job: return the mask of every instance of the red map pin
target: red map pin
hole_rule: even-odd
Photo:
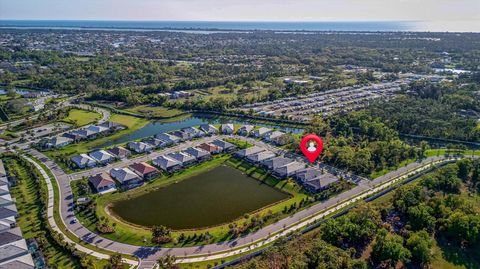
[[[318,157],[321,153],[323,149],[323,143],[322,139],[318,136],[314,134],[308,134],[303,137],[300,144],[300,148],[302,152],[311,163],[313,163]]]

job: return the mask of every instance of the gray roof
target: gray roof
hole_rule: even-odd
[[[108,161],[114,158],[111,154],[104,150],[100,150],[96,151],[89,153],[89,156],[93,158],[95,160],[100,162],[107,161]]]
[[[253,147],[246,148],[238,151],[236,154],[237,155],[243,157],[245,157],[265,151],[265,148],[257,146],[253,146]]]
[[[27,250],[14,245],[6,245],[2,247],[0,247],[0,263],[3,262],[22,256],[29,253],[28,252]],[[1,268],[3,268],[1,264],[0,267]]]
[[[177,160],[168,156],[159,156],[152,161],[154,165],[155,165],[163,169],[167,169],[174,166],[181,165],[181,164],[182,163]]]
[[[17,214],[17,212],[6,207],[1,207],[0,210],[0,219],[7,218],[12,216],[16,216]],[[1,243],[1,239],[0,241]]]
[[[279,167],[276,169],[274,171],[279,174],[284,175],[290,175],[295,172],[300,170],[304,169],[305,165],[305,164],[297,162],[293,162],[283,166]]]
[[[56,146],[60,145],[64,143],[69,143],[73,142],[73,139],[61,136],[57,136],[52,138],[51,138],[48,143],[54,146]]]
[[[313,179],[322,175],[322,171],[318,169],[314,168],[308,168],[304,170],[297,173],[296,176],[299,180],[306,181]]]
[[[271,159],[265,160],[261,163],[266,166],[270,169],[274,169],[288,164],[293,162],[294,160],[288,158],[282,157],[276,157]]]
[[[0,246],[6,245],[23,239],[22,236],[15,234],[10,231],[6,232],[0,233]]]
[[[197,158],[200,158],[211,155],[210,154],[210,153],[202,149],[191,147],[190,147],[186,149],[185,152]]]
[[[33,268],[35,267],[17,260],[14,260],[14,261],[6,263],[0,266],[1,269],[35,269]]]
[[[84,166],[88,164],[95,163],[97,162],[92,158],[89,156],[85,154],[82,154],[75,156],[70,159],[75,163],[80,166]]]
[[[261,162],[261,161],[273,158],[276,156],[273,152],[269,151],[262,151],[262,152],[248,156],[247,158],[252,161],[257,162]]]
[[[5,168],[2,160],[0,160],[0,177],[5,177],[7,176]]]
[[[113,168],[110,172],[111,176],[121,183],[123,183],[122,184],[131,180],[138,180],[140,179],[138,175],[128,168]]]
[[[236,146],[228,142],[221,140],[217,139],[213,141],[212,140],[212,144],[220,147],[224,149],[234,148]]]
[[[324,188],[335,182],[339,181],[339,180],[336,176],[327,173],[313,179],[309,180],[304,183],[305,184],[316,190],[321,189],[319,188]]]
[[[218,133],[218,129],[214,126],[210,124],[204,124],[200,126],[200,129],[205,132],[210,133]]]
[[[240,132],[244,132],[248,133],[252,131],[254,128],[254,126],[252,125],[245,125],[241,126],[238,130]]]
[[[192,156],[186,153],[182,152],[175,152],[167,155],[167,156],[172,158],[182,163],[193,161],[197,160]]]
[[[171,134],[165,133],[162,133],[155,135],[155,137],[169,143],[171,142],[175,142],[179,140],[179,138]]]

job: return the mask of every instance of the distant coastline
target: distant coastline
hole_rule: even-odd
[[[167,31],[179,31],[196,32],[200,31],[211,32],[237,32],[260,31],[279,31],[306,32],[329,31],[357,31],[364,32],[369,31],[374,32],[383,31],[387,32],[394,31],[413,31],[415,22],[320,22],[240,22],[186,21],[81,21],[73,20],[69,21],[65,20],[0,20],[0,28],[27,29],[55,29],[78,30],[106,30]]]
[[[229,21],[111,21],[89,20],[0,20],[0,29],[45,29],[68,30],[94,30],[117,31],[165,31],[195,33],[222,33],[263,31],[286,32],[295,32],[299,33],[306,32],[480,32],[480,21],[447,21],[443,22],[439,21],[336,21],[300,22],[290,21],[279,22]]]

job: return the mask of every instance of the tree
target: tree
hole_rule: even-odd
[[[122,258],[120,254],[118,253],[116,253],[111,255],[108,263],[107,266],[108,269],[118,269],[123,267],[122,262]]]
[[[386,229],[382,229],[378,232],[375,244],[374,243],[371,259],[374,264],[379,264],[384,263],[391,267],[395,267],[398,262],[402,262],[405,263],[409,261],[411,257],[410,251],[403,246],[404,239],[398,235],[389,233]]]
[[[422,230],[411,234],[409,238],[407,239],[406,244],[407,248],[408,248],[412,255],[412,261],[416,262],[424,266],[429,265],[434,258],[431,251],[432,244],[433,246],[432,240],[430,236],[426,231]]]
[[[172,255],[168,254],[159,258],[158,258],[157,262],[159,266],[160,269],[170,269],[175,268],[175,265],[176,257]]]

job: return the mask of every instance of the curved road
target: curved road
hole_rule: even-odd
[[[330,199],[314,205],[255,232],[230,241],[193,247],[182,247],[169,248],[136,246],[113,241],[105,238],[89,230],[80,223],[71,223],[74,217],[72,206],[73,198],[70,184],[72,180],[100,172],[115,167],[122,167],[134,162],[145,161],[166,153],[202,143],[214,139],[210,137],[183,143],[177,146],[125,161],[79,173],[68,175],[52,161],[41,153],[33,149],[28,149],[27,152],[45,164],[52,172],[60,187],[60,212],[62,220],[67,228],[74,234],[86,242],[111,251],[137,256],[141,261],[140,268],[151,268],[158,257],[168,254],[177,256],[180,262],[189,262],[216,259],[241,253],[252,249],[245,247],[255,242],[257,247],[278,238],[272,235],[286,230],[292,231],[306,225],[312,216],[319,218],[325,216],[324,211],[332,212],[344,206],[346,202],[356,201],[358,196],[367,192],[371,193],[381,185],[405,178],[404,174],[421,168],[429,163],[446,161],[446,157],[430,157],[419,162],[415,162],[371,181],[363,180],[351,190],[342,193]],[[272,150],[279,151],[279,149],[252,139],[241,137],[236,137],[257,145],[266,147]],[[207,259],[195,257],[199,255],[208,255]],[[223,255],[217,252],[228,252]],[[245,248],[239,251],[243,245]]]

